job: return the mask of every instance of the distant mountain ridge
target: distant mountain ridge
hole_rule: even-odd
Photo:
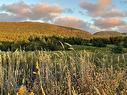
[[[127,35],[127,33],[122,33],[114,31],[103,31],[97,32],[93,34],[92,34],[89,32],[78,29],[73,28],[69,27],[60,26],[52,24],[45,23],[33,22],[0,22],[0,41],[17,41],[26,40],[31,36],[39,37],[46,36],[52,36],[69,37],[79,37],[85,39],[89,39],[93,37],[105,37],[103,38],[111,37]]]
[[[126,34],[115,31],[99,31],[101,32],[97,32],[93,34],[93,37],[98,37],[105,38],[109,37],[107,38],[111,37],[124,36]]]

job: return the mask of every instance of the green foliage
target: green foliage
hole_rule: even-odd
[[[107,39],[99,38],[94,38],[90,40],[92,41],[91,42],[93,46],[100,47],[106,47],[107,45]]]
[[[123,53],[124,51],[123,47],[121,46],[116,46],[112,48],[112,52],[115,53]]]
[[[9,50],[14,51],[17,49],[25,50],[27,51],[42,50],[50,50],[48,51],[52,50],[50,51],[63,50],[69,50],[69,48],[67,44],[66,43],[70,44],[71,45],[87,45],[89,42],[89,40],[87,40],[79,38],[69,37],[71,38],[65,38],[53,36],[51,37],[39,37],[41,38],[37,37],[34,37],[30,36],[30,39],[29,37],[28,42],[22,41],[14,43],[15,42],[2,42],[2,44],[0,46],[0,50],[5,51]],[[61,44],[61,43],[64,45],[64,49],[63,46]]]
[[[123,40],[123,45],[126,49],[127,47],[127,37],[124,37]]]
[[[90,40],[78,38],[72,37],[66,38],[68,37],[58,37],[54,36],[48,37],[36,37],[30,36],[30,37],[27,42],[25,41],[9,42],[1,42],[0,45],[0,50],[5,51],[9,51],[7,50],[14,51],[18,49],[27,51],[42,50],[54,51],[61,50],[69,50],[70,47],[65,43],[68,43],[70,45],[75,46],[89,46],[93,47],[91,46],[99,47],[101,50],[101,47],[107,47],[107,45],[111,45],[120,46],[127,48],[127,37],[111,37],[110,39],[102,38],[94,38]],[[79,47],[77,48],[81,50],[84,48],[80,48]]]
[[[11,50],[15,47],[14,46],[13,44],[15,43],[11,42],[2,42],[0,45],[0,50],[6,51]]]
[[[121,37],[110,37],[110,44],[118,45],[122,45],[122,44],[124,37],[120,36]]]

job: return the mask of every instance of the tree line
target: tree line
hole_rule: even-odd
[[[24,41],[12,42],[1,42],[0,46],[0,50],[5,51],[9,51],[7,50],[14,51],[18,49],[27,51],[42,50],[47,50],[51,51],[60,50],[67,50],[69,47],[69,45],[87,45],[88,42],[89,44],[89,40],[78,38],[72,37],[68,38],[62,37],[58,37],[54,36],[50,37],[31,37],[33,36],[29,37],[28,42]]]
[[[73,37],[68,37],[70,38],[64,37],[59,37],[55,36],[49,37],[31,37],[33,36],[29,37],[28,42],[24,41],[14,42],[0,42],[0,50],[5,51],[9,51],[7,50],[14,51],[18,49],[27,51],[42,50],[56,51],[57,50],[67,50],[69,49],[69,45],[83,45],[90,46],[101,47],[105,47],[109,44],[111,44],[117,46],[121,46],[127,48],[127,37],[122,37],[124,36],[118,37],[102,38],[97,38],[85,39]]]

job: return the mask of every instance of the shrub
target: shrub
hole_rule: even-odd
[[[118,36],[120,37],[110,37],[110,43],[116,45],[122,45],[122,44],[124,37]]]
[[[112,48],[112,52],[115,53],[123,53],[124,51],[122,46],[116,46]]]
[[[106,47],[107,45],[107,41],[105,39],[99,38],[95,38],[91,40],[92,45],[98,47]]]
[[[123,45],[126,49],[127,47],[127,37],[124,37],[123,40]]]
[[[13,44],[15,43],[11,42],[2,42],[0,45],[0,50],[5,51],[12,50],[12,46],[14,49]]]

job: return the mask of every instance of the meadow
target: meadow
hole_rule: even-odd
[[[0,53],[0,91],[1,95],[126,95],[127,93],[127,72],[126,68],[127,64],[127,55],[126,53],[122,54],[115,54],[100,52],[99,50],[94,52],[89,52],[84,50],[80,51],[76,51],[73,49],[70,51],[53,51],[27,51],[29,52],[23,51],[17,51],[13,52],[9,51],[6,52],[2,51]]]
[[[0,24],[0,95],[127,95],[127,36],[124,36],[120,33],[113,32],[111,33],[106,32],[93,34],[76,29],[68,27],[63,27],[49,24],[45,23],[37,23],[23,22],[19,23],[13,22],[8,23],[4,22]],[[104,37],[100,37],[104,34],[109,36]],[[111,36],[115,34],[115,37]],[[96,35],[100,35],[99,37]]]

